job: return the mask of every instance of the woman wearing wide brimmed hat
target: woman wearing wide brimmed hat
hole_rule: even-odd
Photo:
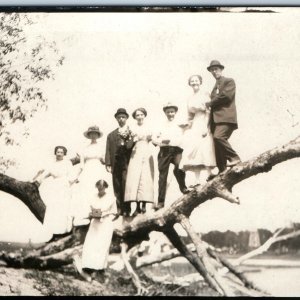
[[[98,139],[102,137],[103,134],[100,130],[98,126],[91,126],[82,134],[91,141],[85,148],[80,156],[80,163],[78,175],[78,184],[74,191],[74,198],[77,198],[74,202],[74,225],[82,225],[88,223],[87,217],[89,212],[89,203],[95,192],[95,184],[99,178],[103,178],[110,183],[110,177],[105,168],[104,161],[104,153],[105,149],[103,143],[98,143]]]

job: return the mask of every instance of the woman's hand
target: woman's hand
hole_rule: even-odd
[[[164,139],[160,142],[162,142],[162,144],[164,144],[168,145],[170,143],[170,139]]]
[[[190,125],[187,123],[183,123],[185,124],[179,124],[179,127],[183,129],[185,129]]]
[[[106,171],[110,173],[112,172],[111,166],[107,165],[106,166]]]
[[[75,183],[79,183],[79,181],[77,177],[76,179],[72,180],[69,181],[70,185],[73,185]]]

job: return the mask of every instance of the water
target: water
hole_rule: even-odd
[[[247,265],[246,269],[250,271],[244,274],[260,288],[273,296],[288,297],[293,297],[300,296],[300,270],[299,261],[295,262],[295,266],[284,267],[281,260],[271,259],[273,260],[259,260],[259,265],[255,259],[252,264]],[[162,265],[156,266],[152,266],[151,273],[155,276],[166,276],[167,274],[181,277],[195,272],[194,268],[182,258]],[[251,260],[248,261],[251,263]]]
[[[261,272],[245,273],[249,279],[253,281],[257,286],[264,290],[268,292],[273,296],[289,297],[293,297],[300,296],[300,268],[293,268],[289,267],[283,268],[260,268]]]

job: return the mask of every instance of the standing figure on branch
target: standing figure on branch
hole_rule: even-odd
[[[188,193],[190,190],[186,187],[185,180],[185,172],[179,168],[179,164],[181,159],[183,150],[181,145],[182,141],[183,130],[182,129],[177,122],[175,118],[178,108],[177,106],[171,103],[167,103],[163,108],[163,110],[167,118],[166,122],[159,132],[153,137],[153,144],[160,147],[160,150],[158,154],[159,185],[157,210],[164,207],[167,187],[167,180],[169,168],[171,162],[174,166],[174,170],[173,172],[178,183],[181,192],[184,194]]]
[[[50,236],[49,237],[54,239],[71,231],[72,227],[72,222],[70,209],[71,193],[70,185],[76,181],[71,179],[71,175],[72,165],[70,160],[65,160],[64,158],[67,153],[66,147],[62,146],[56,146],[54,150],[55,157],[55,161],[52,162],[46,170],[40,170],[32,180],[39,185],[47,178],[52,176],[52,181],[50,181],[47,190],[43,196],[46,206],[46,211],[44,221],[44,225],[47,232]]]
[[[77,175],[78,180],[78,184],[73,192],[74,198],[73,210],[74,216],[74,225],[77,226],[88,224],[89,222],[86,218],[89,213],[89,202],[94,193],[95,187],[95,183],[100,177],[108,181],[109,177],[105,169],[104,154],[104,145],[98,142],[98,139],[102,137],[103,133],[100,131],[98,126],[94,125],[89,127],[88,130],[83,133],[86,138],[90,140],[90,143],[84,148],[83,152],[80,157],[80,162],[79,171]]]
[[[224,67],[218,60],[212,60],[207,69],[213,76],[217,80],[211,94],[211,100],[205,103],[206,107],[211,109],[211,129],[213,134],[216,156],[216,163],[220,173],[226,170],[226,166],[232,167],[241,161],[239,156],[232,148],[228,141],[233,131],[238,128],[236,107],[235,102],[235,97],[236,87],[233,79],[222,76],[222,72]],[[208,179],[212,179],[216,175],[211,175]],[[228,159],[229,163],[226,163]]]
[[[216,165],[215,152],[213,139],[209,125],[210,113],[209,109],[206,108],[205,103],[210,100],[209,94],[204,92],[201,87],[202,83],[202,77],[199,75],[191,75],[187,83],[192,87],[193,91],[192,95],[187,99],[187,114],[188,116],[185,128],[183,142],[183,150],[182,159],[179,167],[186,171],[187,177],[187,183],[188,181],[188,175],[193,172],[194,178],[191,182],[192,186],[206,183],[207,178],[211,175],[211,171]]]
[[[131,132],[126,122],[129,116],[127,112],[124,108],[119,108],[114,115],[118,123],[119,127],[111,132],[107,137],[105,158],[106,170],[112,174],[113,187],[116,198],[117,204],[118,215],[122,215],[126,217],[130,215],[130,202],[124,202],[125,188],[128,165],[130,158],[131,152],[133,145],[133,141],[131,137]]]
[[[125,195],[125,202],[136,202],[136,209],[132,216],[134,217],[139,214],[146,212],[146,203],[154,204],[154,161],[151,147],[154,147],[150,142],[152,139],[152,132],[148,125],[144,122],[147,112],[144,108],[138,108],[132,114],[133,118],[137,121],[136,125],[131,127],[134,145],[131,154],[130,162],[129,162],[126,182]]]

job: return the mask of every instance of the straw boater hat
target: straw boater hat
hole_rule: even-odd
[[[122,114],[126,115],[128,119],[129,116],[126,110],[127,109],[121,108],[119,108],[115,114],[114,117],[115,115],[115,119],[118,115]]]
[[[92,126],[90,127],[89,127],[87,131],[84,132],[84,136],[89,139],[90,139],[90,135],[89,134],[93,132],[98,133],[98,138],[100,138],[103,134],[99,129],[99,127],[97,126]]]
[[[224,66],[217,60],[212,60],[210,64],[207,68],[207,69],[209,72],[211,68],[214,67],[221,67],[219,68],[224,69]]]
[[[170,102],[167,103],[167,104],[163,106],[163,111],[165,112],[167,108],[174,108],[176,112],[178,111],[178,107]]]

